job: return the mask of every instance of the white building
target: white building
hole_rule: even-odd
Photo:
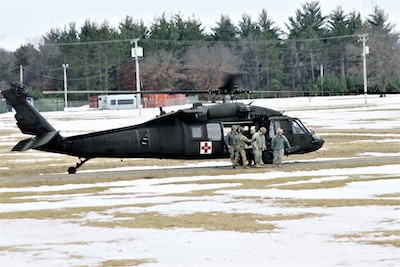
[[[119,94],[117,95],[103,95],[98,97],[98,108],[101,109],[134,109],[138,108],[137,94]]]

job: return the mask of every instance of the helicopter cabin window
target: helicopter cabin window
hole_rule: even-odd
[[[111,100],[111,105],[116,105],[116,100]]]
[[[206,125],[208,138],[212,141],[220,141],[222,137],[221,125],[217,123],[209,123]]]
[[[308,131],[303,125],[300,121],[296,120],[293,120],[292,123],[292,130],[294,134],[303,134],[308,132]]]
[[[191,128],[192,138],[193,138],[197,139],[202,137],[202,133],[201,126],[192,126]]]

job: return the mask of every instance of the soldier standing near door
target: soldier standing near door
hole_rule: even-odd
[[[280,167],[282,163],[282,159],[284,155],[284,151],[285,147],[291,150],[291,146],[287,138],[283,135],[283,131],[282,129],[278,129],[277,134],[278,135],[274,136],[271,142],[271,148],[273,151],[273,155],[274,157],[273,162],[273,166],[276,166]]]
[[[227,147],[230,154],[230,158],[232,163],[234,162],[236,150],[235,152],[235,138],[237,134],[238,136],[237,127],[236,125],[232,125],[231,127],[231,131],[227,133],[227,134],[225,137],[225,143]]]
[[[252,142],[253,152],[255,160],[256,167],[260,168],[261,167],[262,157],[262,150],[263,152],[266,148],[266,144],[265,139],[266,128],[265,127],[261,127],[259,131],[253,134],[252,138]]]
[[[233,164],[233,168],[236,168],[234,167],[239,166],[239,161],[241,158],[244,169],[245,168],[249,168],[248,165],[248,161],[247,159],[245,147],[247,145],[244,143],[252,143],[250,142],[252,141],[242,134],[243,130],[241,129],[242,130],[238,130],[238,134],[235,137],[235,148],[236,152],[235,157]]]

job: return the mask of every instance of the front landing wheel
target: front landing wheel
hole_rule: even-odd
[[[265,164],[272,164],[273,162],[273,153],[270,151],[263,151],[262,155],[262,159]]]

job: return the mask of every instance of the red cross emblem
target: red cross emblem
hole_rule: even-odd
[[[200,142],[200,154],[212,154],[212,142],[206,141],[202,141],[204,142]]]

